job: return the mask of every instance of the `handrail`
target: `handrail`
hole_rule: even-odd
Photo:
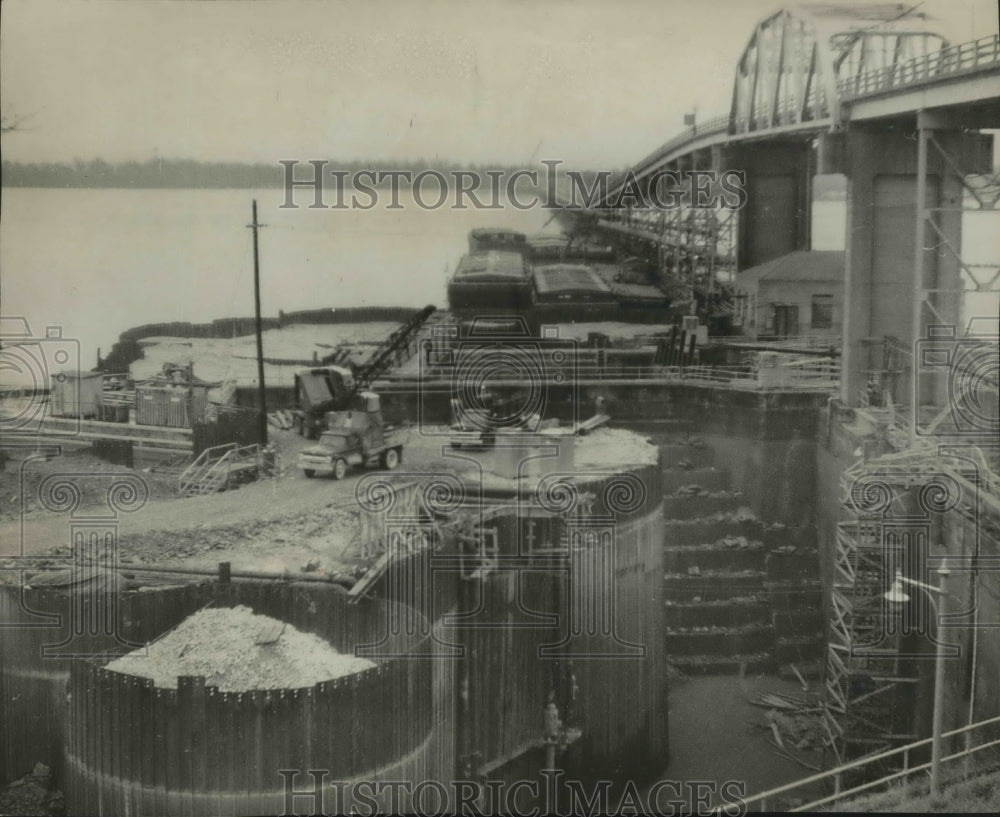
[[[182,493],[187,490],[194,484],[201,481],[215,468],[220,464],[231,460],[234,454],[243,452],[250,448],[256,448],[256,445],[242,446],[235,442],[231,442],[205,449],[182,473],[178,478],[178,491]],[[214,452],[222,452],[215,456]]]
[[[909,767],[909,756],[912,751],[932,744],[935,738],[931,737],[842,764],[833,768],[740,800],[744,807],[759,803],[762,810],[766,808],[767,800],[831,778],[835,779],[838,790],[833,794],[793,808],[789,811],[805,811],[816,807],[874,787],[879,784],[929,768],[930,763]],[[904,770],[844,791],[839,791],[839,778],[846,772],[897,756],[903,755]],[[1000,715],[992,718],[942,733],[941,738],[948,738],[993,725],[1000,725]],[[958,759],[995,745],[1000,745],[1000,740],[995,740],[943,757],[942,762]],[[727,814],[726,806],[714,809],[714,814]]]
[[[811,358],[808,365],[778,365],[783,371],[780,382],[770,383],[761,380],[756,372],[740,368],[728,368],[697,365],[675,366],[609,367],[579,366],[550,372],[549,382],[562,382],[570,374],[575,381],[635,381],[647,383],[667,383],[671,382],[714,385],[757,390],[833,390],[839,387],[840,362],[816,363],[819,359]],[[381,383],[406,383],[409,378],[382,378]],[[492,381],[496,385],[523,385],[523,381],[498,381]],[[440,372],[440,382],[451,382],[451,376],[445,369]],[[434,372],[428,372],[425,385],[433,384],[435,377]]]
[[[665,154],[699,137],[721,133],[729,130],[730,116],[726,114],[713,117],[700,124],[696,124],[687,128],[681,133],[669,140],[637,163],[632,170],[640,169],[647,165],[660,160]],[[608,188],[608,198],[619,189],[627,175],[628,171],[618,177],[611,179]]]
[[[900,63],[871,70],[855,76],[842,78],[837,83],[838,90],[843,98],[848,99],[877,94],[889,90],[933,81],[967,71],[988,67],[995,63],[1000,63],[1000,35],[990,35],[976,40],[947,47]]]

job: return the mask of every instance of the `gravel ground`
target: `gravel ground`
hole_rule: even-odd
[[[107,665],[108,670],[152,679],[158,687],[177,689],[178,675],[204,676],[207,684],[227,693],[251,690],[309,687],[319,682],[359,672],[374,666],[371,661],[340,653],[321,637],[299,631],[291,625],[267,616],[254,614],[249,607],[237,606],[232,608],[204,609],[190,616],[175,628],[147,646],[119,658]]]
[[[173,497],[176,490],[176,476],[166,470],[153,468],[143,471],[135,471],[107,462],[94,455],[89,447],[67,448],[61,456],[50,459],[29,454],[30,449],[15,454],[0,472],[0,524],[16,520],[23,513],[27,517],[47,513],[38,496],[38,487],[48,476],[71,475],[81,492],[81,507],[104,503],[109,482],[99,477],[103,474],[119,474],[125,471],[140,474],[148,487],[151,498]]]
[[[229,561],[233,570],[298,573],[309,562],[325,572],[349,570],[357,566],[360,509],[354,492],[363,473],[380,473],[357,469],[341,482],[327,478],[306,479],[296,465],[297,451],[311,443],[289,431],[271,430],[271,440],[278,449],[279,475],[229,492],[181,499],[174,494],[175,478],[148,472],[133,472],[148,482],[150,498],[138,511],[118,514],[119,558],[123,565],[151,564],[214,569],[220,561]],[[23,520],[14,513],[0,519],[0,559],[22,555],[57,561],[69,557],[70,514],[39,509],[25,514]],[[618,467],[656,462],[657,448],[629,430],[603,428],[576,440],[575,467],[582,470],[612,470]],[[474,463],[440,456],[448,438],[427,436],[404,430],[404,463],[387,479],[407,481],[428,474],[476,471]],[[101,513],[107,515],[106,480],[88,480],[89,473],[130,471],[80,452],[37,464],[37,480],[50,473],[72,473],[82,487],[81,509],[102,507]],[[0,562],[0,573],[16,564]],[[503,480],[487,473],[487,483]],[[6,486],[17,499],[13,480]]]

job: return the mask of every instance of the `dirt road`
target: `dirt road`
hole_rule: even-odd
[[[234,570],[297,571],[308,561],[318,561],[325,567],[345,564],[358,529],[358,507],[354,491],[364,471],[354,471],[342,482],[326,478],[306,479],[295,465],[296,452],[309,443],[291,432],[272,431],[272,441],[278,449],[279,475],[229,492],[181,499],[173,494],[175,477],[109,465],[83,452],[47,461],[41,460],[24,463],[24,486],[36,486],[49,474],[68,474],[80,488],[81,500],[75,515],[109,515],[105,495],[112,475],[134,474],[149,485],[149,500],[135,512],[117,515],[121,561],[213,567],[220,561],[230,561]],[[20,462],[10,461],[3,476],[4,515],[0,523],[0,557],[61,557],[69,554],[70,514],[47,511],[36,501],[26,502],[26,513],[20,515]],[[440,459],[441,440],[407,433],[404,462],[392,478],[404,478],[408,472],[427,473],[456,469]]]

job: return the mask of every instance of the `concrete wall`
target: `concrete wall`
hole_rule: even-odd
[[[974,520],[957,513],[948,513],[940,525],[941,540],[947,547],[952,573],[948,581],[950,596],[948,610],[959,615],[941,635],[946,643],[959,645],[959,654],[947,662],[945,670],[946,683],[944,721],[946,730],[1000,715],[1000,572],[1000,539],[985,521],[997,511],[981,508],[980,520]],[[929,736],[930,714],[925,697],[921,721]],[[928,676],[928,691],[932,690],[933,680]],[[978,557],[982,566],[976,568],[973,561]],[[962,741],[954,741],[956,750],[962,745]],[[926,667],[924,675],[930,676],[930,667]]]
[[[938,513],[926,498],[920,499],[921,482],[913,488],[900,493],[900,501],[912,516],[912,524],[925,518],[930,529],[926,547],[921,543],[904,557],[912,576],[936,584],[936,561],[927,558],[947,555],[950,567],[948,611],[956,616],[938,633],[930,622],[930,609],[911,609],[913,631],[902,640],[902,650],[916,657],[902,660],[901,665],[920,679],[915,689],[901,692],[897,704],[909,713],[911,730],[920,737],[931,736],[934,684],[934,653],[938,637],[957,652],[945,658],[944,731],[1000,715],[1000,558],[1000,502],[961,484],[956,505]],[[863,456],[869,458],[889,450],[872,424],[836,403],[821,412],[815,454],[815,513],[825,609],[830,610],[837,522],[850,518],[839,497],[842,472]],[[953,745],[956,750],[963,744],[957,740]]]

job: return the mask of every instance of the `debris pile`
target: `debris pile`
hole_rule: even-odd
[[[749,700],[754,705],[766,709],[766,722],[756,726],[771,731],[770,741],[775,754],[792,760],[809,770],[819,771],[820,767],[814,761],[816,752],[823,748],[824,733],[820,716],[822,708],[812,694],[793,696],[768,692]]]
[[[658,448],[650,443],[647,439],[632,431],[625,429],[601,427],[588,434],[585,441],[578,441],[574,454],[576,467],[580,469],[593,468],[602,470],[617,466],[632,467],[657,464],[659,454]]]
[[[37,762],[32,772],[10,783],[0,794],[0,815],[19,817],[23,815],[51,815],[51,817],[60,817],[66,813],[65,800],[62,792],[55,788],[50,768],[43,763]]]
[[[678,488],[674,493],[677,495],[686,495],[705,496],[709,495],[709,491],[697,484],[689,484]]]
[[[256,615],[249,607],[238,606],[232,608],[202,609],[148,645],[113,661],[106,668],[113,671],[152,679],[158,687],[177,689],[177,676],[205,676],[206,685],[217,687],[221,692],[308,687],[323,681],[360,672],[375,665],[370,661],[341,653],[320,637],[299,631],[290,624],[264,615]]]
[[[294,424],[292,412],[283,409],[273,412],[268,412],[267,417],[268,423],[273,427],[284,430],[292,429]]]

